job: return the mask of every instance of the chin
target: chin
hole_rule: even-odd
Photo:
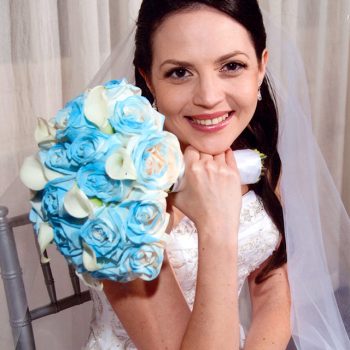
[[[220,154],[224,152],[230,148],[231,144],[227,144],[209,145],[204,145],[200,144],[200,145],[193,144],[191,145],[199,151],[199,152],[208,154],[212,155],[216,155]]]

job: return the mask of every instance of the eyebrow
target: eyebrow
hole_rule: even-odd
[[[161,67],[167,64],[171,64],[179,66],[187,67],[191,67],[194,66],[190,63],[186,61],[182,61],[174,59],[168,59],[163,62],[162,63],[160,66]],[[216,63],[220,63],[230,58],[232,58],[238,55],[243,55],[247,57],[249,60],[249,56],[245,53],[241,51],[236,51],[229,53],[222,56],[218,58],[215,62]]]

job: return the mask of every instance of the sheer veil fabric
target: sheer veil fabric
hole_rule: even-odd
[[[278,25],[274,24],[268,13],[263,13],[267,33],[270,58],[268,73],[274,87],[278,104],[280,129],[278,149],[282,162],[281,192],[286,234],[289,279],[292,298],[292,313],[293,339],[297,348],[303,350],[323,349],[332,350],[343,350],[350,349],[350,254],[350,221],[312,132],[311,113],[309,102],[309,91],[303,64],[298,49]],[[114,50],[88,86],[93,86],[106,80],[126,77],[133,83],[133,69],[132,64],[135,28],[134,27]],[[0,200],[11,197],[14,186],[10,186]],[[4,339],[4,343],[10,344],[11,339]],[[29,283],[29,290],[33,289]],[[74,330],[70,335],[74,337]]]

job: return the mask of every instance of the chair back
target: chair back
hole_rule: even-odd
[[[61,311],[86,302],[92,300],[89,291],[81,291],[80,280],[76,275],[72,266],[68,264],[69,275],[73,290],[73,294],[61,299],[57,298],[54,278],[51,269],[50,262],[46,263],[40,262],[50,303],[46,304],[31,310],[29,310],[23,277],[15,241],[14,232],[14,228],[31,224],[28,214],[12,217],[8,217],[8,208],[0,205],[0,265],[8,309],[10,326],[11,326],[14,343],[16,350],[36,350],[32,321]],[[38,257],[40,261],[40,253],[36,238]],[[45,250],[44,256],[48,257]],[[35,238],[34,231],[32,236]]]

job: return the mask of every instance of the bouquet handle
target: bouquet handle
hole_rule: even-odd
[[[244,185],[253,184],[258,182],[263,174],[263,161],[266,157],[265,155],[256,150],[248,149],[244,149],[242,150],[237,150],[233,151],[233,155],[235,158],[238,169],[240,174],[241,184]],[[179,192],[182,190],[183,184],[182,180],[184,175],[185,169],[183,169],[178,179],[175,184],[171,187],[170,192]]]

